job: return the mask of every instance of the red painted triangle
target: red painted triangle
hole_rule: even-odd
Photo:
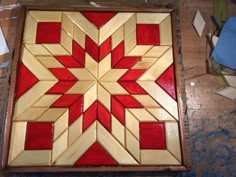
[[[174,66],[172,65],[155,81],[163,90],[164,90],[174,99],[176,100],[176,96],[175,83],[174,70]]]
[[[74,166],[89,165],[99,166],[104,165],[117,165],[117,163],[103,148],[98,142],[96,142],[78,159],[74,164]]]
[[[17,99],[21,96],[32,87],[39,81],[36,76],[34,76],[32,72],[21,62],[20,62],[18,67],[18,71],[16,87],[16,99]]]
[[[83,15],[92,23],[98,28],[102,27],[104,25],[112,18],[117,14],[114,12],[82,12]]]

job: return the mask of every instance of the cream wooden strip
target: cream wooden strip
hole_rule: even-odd
[[[176,121],[171,115],[162,108],[149,108],[147,109],[157,120],[162,121]]]
[[[88,72],[88,70],[84,68],[72,68],[68,69],[71,73],[81,81],[83,80],[84,81],[94,81],[97,79],[95,78],[94,78],[92,74]]]
[[[136,118],[137,119],[141,122],[145,121],[148,122],[146,121],[152,122],[156,122],[157,120],[146,110],[142,108],[141,109],[131,108],[133,109],[128,109]]]
[[[93,78],[97,78],[98,74],[98,64],[87,52],[86,54],[85,63],[85,68],[95,77]]]
[[[142,59],[135,64],[132,68],[133,69],[147,69],[151,67],[153,63],[154,63],[159,59],[157,58],[147,58],[143,57]]]
[[[41,44],[25,44],[26,48],[34,55],[42,55],[51,56],[52,54]]]
[[[56,159],[67,149],[67,144],[68,138],[67,140],[68,134],[68,130],[67,130],[53,143],[52,158],[52,163],[55,163]]]
[[[97,96],[97,83],[95,83],[84,95],[84,100],[83,111],[85,111],[92,105],[95,100],[96,102]]]
[[[12,166],[47,166],[51,165],[51,150],[30,150],[28,151],[24,151],[9,165]]]
[[[39,117],[46,111],[49,109],[47,108],[40,107],[40,108],[31,107],[28,109],[23,113],[18,116],[15,120],[16,121],[33,121]]]
[[[68,146],[70,146],[82,133],[82,129],[83,119],[82,114],[71,126],[70,124],[68,135]]]
[[[74,31],[73,25],[74,26],[71,20],[63,13],[62,14],[62,29],[64,29],[67,34],[71,36],[70,37],[74,38],[73,37]]]
[[[51,95],[44,95],[31,106],[36,107],[50,107],[60,96],[61,98],[61,95],[53,94]]]
[[[136,14],[133,14],[129,20],[124,24],[124,37],[126,38],[130,33],[136,29]]]
[[[108,54],[103,60],[99,62],[98,66],[99,70],[98,71],[98,79],[102,78],[104,75],[105,74],[111,69],[111,54]]]
[[[125,115],[126,119],[125,123],[126,127],[136,138],[138,140],[140,139],[139,126],[139,121],[135,118],[133,114],[132,114],[127,110],[125,110]]]
[[[139,76],[139,80],[146,80],[144,81],[150,80],[155,81],[173,62],[173,52],[172,48],[169,48],[166,53],[159,58],[159,60],[157,60],[157,62],[152,65],[140,78]]]
[[[159,108],[160,106],[155,100],[148,95],[132,95],[138,102],[142,103],[142,105],[146,108]]]
[[[61,17],[62,13],[61,12],[51,11],[29,11],[30,15],[38,22],[61,22]]]
[[[138,45],[134,47],[127,55],[128,56],[144,56],[147,52],[148,51],[152,48],[152,45]]]
[[[12,163],[12,162],[15,158],[17,156],[23,151],[24,151],[25,141],[26,130],[27,122],[13,122],[12,127],[11,134],[10,147],[9,151],[8,164]]]
[[[101,44],[110,36],[125,23],[128,19],[134,15],[134,13],[119,13],[116,15],[100,29],[99,34],[99,45]]]
[[[34,103],[49,89],[57,82],[55,81],[40,81],[37,83],[29,90],[16,101],[14,112],[14,119],[15,119],[27,109]]]
[[[54,56],[57,55],[70,55],[70,53],[60,44],[44,44],[44,45]]]
[[[110,112],[111,110],[111,97],[110,93],[99,84],[98,85],[98,92],[97,90],[98,94],[98,99]]]
[[[168,15],[169,17],[169,13],[137,13],[137,23],[140,24],[160,24]]]
[[[176,122],[165,122],[166,138],[167,148],[181,163],[181,158],[180,141],[179,132],[178,123]]]
[[[37,23],[29,13],[28,12],[26,16],[25,25],[23,39],[23,43],[35,43],[36,39]]]
[[[48,80],[46,81],[53,80],[57,80],[57,78],[46,68],[25,48],[23,48],[22,55],[22,60],[25,66],[40,80]]]
[[[79,81],[73,85],[66,93],[67,94],[83,94],[90,88],[95,84],[95,81]]]
[[[178,113],[177,102],[171,97],[161,88],[154,82],[148,81],[138,81],[138,84],[145,90],[162,106],[176,119],[178,119]]]
[[[66,151],[56,160],[55,164],[58,165],[72,165],[83,155],[96,140],[96,122],[94,122],[76,141],[68,147]]]
[[[140,162],[140,145],[139,141],[135,138],[133,134],[131,134],[126,128],[126,147],[127,149],[138,162]]]
[[[37,60],[41,62],[46,68],[64,68],[64,67],[57,59],[52,56],[48,57],[44,56],[45,57],[37,57]]]
[[[162,56],[170,47],[171,46],[153,46],[145,55],[144,57],[149,57],[158,58]]]
[[[123,26],[121,26],[117,31],[112,34],[112,51],[122,40],[123,42],[123,35],[124,37],[123,32]]]
[[[100,83],[111,95],[118,94],[123,94],[121,95],[125,94],[129,94],[121,85],[116,82],[100,82]]]
[[[121,165],[136,165],[138,164],[136,160],[125,150],[123,146],[120,145],[104,127],[99,123],[97,123],[97,140],[110,155]]]
[[[125,55],[128,55],[131,50],[132,52],[132,49],[134,49],[137,43],[136,36],[136,30],[134,30],[125,38],[124,43],[124,49]]]
[[[165,19],[165,20],[161,22],[160,27],[160,45],[172,45],[172,33],[171,28],[172,30],[171,21],[171,17],[170,15],[166,18]]]
[[[63,30],[61,30],[61,43],[64,48],[68,51],[71,56],[72,54],[72,38]]]
[[[107,72],[106,73],[99,81],[104,81],[102,82],[107,81],[114,81],[114,82],[118,80],[122,75],[128,71],[128,69],[112,69]]]
[[[36,120],[36,121],[41,122],[53,122],[55,121],[63,115],[63,112],[64,114],[67,110],[67,108],[51,108],[49,109]]]
[[[123,125],[112,115],[112,124],[111,122],[112,126],[112,134],[124,147],[125,143],[125,129]]]
[[[68,110],[62,114],[56,121],[54,124],[54,130],[53,139],[54,141],[68,128],[69,110]]]
[[[76,12],[65,12],[65,13],[72,21],[74,23],[83,31],[96,43],[98,44],[98,29],[81,14],[82,13]]]
[[[144,165],[180,165],[181,163],[166,150],[141,150],[141,164]]]
[[[85,49],[85,38],[86,34],[76,25],[74,23],[73,27],[74,31],[73,39],[84,49]]]

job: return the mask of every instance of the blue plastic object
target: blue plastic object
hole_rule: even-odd
[[[217,43],[216,46],[213,51],[212,56],[216,62],[227,67],[232,69],[236,69],[236,16],[232,16],[234,17],[230,17],[226,22],[223,27]]]

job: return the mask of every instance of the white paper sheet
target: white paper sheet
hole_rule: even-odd
[[[0,28],[0,55],[2,55],[9,52],[8,46],[7,46],[5,38],[4,39],[3,33],[1,27]]]

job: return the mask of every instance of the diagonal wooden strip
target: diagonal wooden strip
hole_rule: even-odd
[[[42,107],[39,108],[31,107],[28,109],[23,113],[18,116],[15,120],[16,121],[33,121],[40,117],[44,112],[48,110],[48,108]]]
[[[55,164],[58,165],[73,165],[88,149],[96,140],[96,122],[94,122],[76,141],[68,147],[66,151],[56,160]]]
[[[113,95],[116,94],[120,94],[125,95],[123,94],[127,95],[128,93],[121,85],[116,82],[100,82],[100,83],[109,93]]]
[[[82,133],[82,132],[83,116],[81,115],[71,126],[70,124],[68,135],[68,146],[70,146]]]
[[[11,136],[10,147],[9,151],[8,164],[12,163],[12,162],[15,158],[17,156],[24,151],[25,141],[26,130],[27,122],[13,122],[12,127]]]
[[[95,81],[79,81],[73,85],[66,93],[67,94],[83,94],[92,87],[95,83]]]
[[[136,45],[134,48],[127,53],[127,56],[144,56],[152,47],[152,45]]]
[[[165,122],[166,136],[167,149],[181,162],[181,158],[180,141],[179,132],[178,123],[176,122]]]
[[[126,21],[128,22],[125,22],[124,27],[124,38],[126,38],[129,34],[135,30],[136,26],[136,14],[133,14],[132,17],[128,18],[130,19]]]
[[[63,13],[69,17],[72,21],[74,23],[83,31],[96,43],[98,44],[98,29],[81,14],[82,13],[76,12],[65,12]]]
[[[39,99],[31,106],[35,107],[49,107],[60,97],[62,96],[60,95],[54,94],[52,95],[44,95]]]
[[[140,144],[138,140],[136,139],[134,135],[130,133],[128,129],[126,129],[126,147],[127,149],[139,163],[140,161]]]
[[[147,110],[142,108],[143,109],[136,109],[130,108],[132,109],[128,109],[136,118],[137,119],[141,122],[144,121],[149,122],[147,121],[151,122],[155,122],[157,121]]]
[[[123,146],[121,146],[103,126],[98,122],[97,125],[97,140],[111,156],[121,165],[136,165],[138,164],[136,160],[125,150]]]
[[[85,48],[85,41],[86,33],[85,35],[84,31],[82,31],[80,27],[78,27],[75,23],[73,26],[74,31],[73,38],[84,50]]]
[[[147,109],[157,120],[162,121],[176,121],[176,119],[175,119],[167,112],[162,108],[149,108]]]
[[[169,48],[164,55],[162,55],[148,70],[138,79],[144,81],[150,80],[154,81],[155,80],[170,66],[173,62],[173,52],[172,48]]]
[[[62,13],[58,11],[31,11],[29,12],[32,17],[38,22],[59,22],[61,21],[61,17]]]
[[[57,80],[57,78],[46,68],[27,50],[24,46],[22,53],[22,60],[25,66],[40,80],[46,80],[48,81],[53,80]]]
[[[99,67],[98,72],[98,79],[99,79],[105,75],[103,74],[106,74],[111,68],[111,54],[108,54],[103,60],[99,62],[98,69]]]
[[[95,78],[94,78],[92,74],[88,72],[88,70],[84,68],[72,68],[68,69],[71,73],[81,81],[81,80],[86,81],[94,81],[97,79]]]
[[[137,13],[137,24],[160,24],[166,17],[170,15],[169,13]]]
[[[68,130],[66,130],[54,143],[53,141],[52,157],[52,163],[54,163],[59,156],[67,149],[68,137],[67,139],[68,135]]]
[[[63,115],[68,109],[66,108],[51,108],[49,109],[36,120],[36,121],[41,122],[53,122],[55,121]]]
[[[89,89],[84,95],[84,100],[83,111],[86,111],[93,103],[97,98],[97,83],[96,83],[90,88]]]
[[[178,113],[177,102],[171,97],[161,88],[154,82],[150,81],[138,81],[138,84],[149,93],[152,98],[153,98],[171,114],[175,119],[178,119]]]
[[[145,55],[144,57],[158,57],[158,58],[162,56],[170,47],[171,46],[153,46]]]
[[[52,55],[56,56],[54,55],[70,55],[70,53],[60,44],[44,44],[44,45],[52,54]]]
[[[124,36],[123,33],[123,26],[120,27],[120,28],[113,33],[111,37],[112,37],[112,50],[122,41],[124,37],[122,36]]]
[[[65,32],[73,38],[74,30],[73,25],[74,27],[74,25],[70,19],[63,13],[62,14],[62,25],[61,23],[62,29],[64,29]]]
[[[148,95],[132,95],[138,102],[142,103],[142,105],[146,108],[159,108],[160,106],[155,100]]]
[[[51,150],[31,150],[29,151],[24,151],[9,165],[12,166],[50,166],[51,164]]]
[[[140,137],[139,128],[139,120],[135,118],[135,116],[134,115],[129,112],[131,111],[125,110],[125,118],[126,116],[125,126],[136,138],[138,141]]]
[[[128,69],[112,69],[107,72],[106,73],[99,81],[103,82],[110,81],[116,82],[122,75],[128,71]]]
[[[98,95],[98,99],[110,112],[111,110],[111,96],[109,92],[103,87],[99,84],[98,85],[98,92],[97,90]]]
[[[123,125],[116,119],[118,118],[115,118],[112,114],[112,122],[111,120],[112,124],[112,134],[124,147],[125,143],[125,129]]]
[[[71,56],[72,54],[72,38],[63,30],[61,30],[61,43],[64,48],[68,51]]]
[[[131,50],[135,47],[137,43],[136,36],[136,30],[134,30],[125,38],[124,43],[124,49],[125,55],[128,55]]]
[[[53,140],[55,141],[68,127],[69,112],[68,110],[65,112],[55,121],[54,126]]]
[[[25,44],[25,46],[32,54],[36,56],[38,55],[42,55],[51,56],[52,54],[41,44]]]
[[[98,63],[87,53],[86,52],[85,61],[85,67],[96,79],[98,76]]]
[[[141,60],[136,63],[132,68],[133,69],[147,69],[151,67],[153,63],[154,63],[159,59],[157,58],[150,58],[142,57]]]
[[[16,101],[14,115],[14,119],[15,119],[27,109],[36,101],[49,89],[57,82],[55,81],[41,81],[37,83],[29,90]]]
[[[181,163],[171,154],[166,150],[141,150],[141,164],[144,165],[180,165]]]
[[[26,16],[25,25],[23,39],[23,43],[32,43],[34,44],[36,39],[37,23],[35,19],[30,15],[29,14],[28,12]]]
[[[134,13],[119,13],[116,15],[102,27],[101,28],[99,32],[99,45],[101,44],[110,36],[126,22]]]
[[[47,68],[64,68],[64,67],[55,57],[51,56],[45,56],[41,57],[43,56],[38,56],[37,59],[39,61]]]
[[[171,17],[170,15],[164,19],[160,24],[159,26],[160,28],[160,45],[172,45],[172,32],[171,28],[172,30],[171,23]]]

